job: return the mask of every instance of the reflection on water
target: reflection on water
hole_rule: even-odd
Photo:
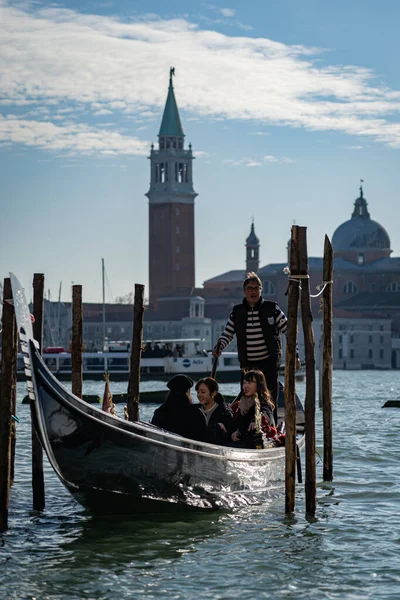
[[[304,493],[301,486],[297,487],[295,515],[285,516],[283,495],[258,506],[246,507],[234,512],[197,512],[174,515],[149,515],[132,520],[112,519],[94,519],[81,508],[64,489],[46,463],[45,475],[47,503],[45,512],[39,515],[31,512],[30,453],[30,428],[28,407],[18,405],[17,452],[16,478],[10,501],[10,531],[0,538],[0,598],[8,600],[34,598],[42,600],[138,598],[185,599],[189,598],[225,600],[239,596],[241,600],[260,598],[383,600],[399,598],[400,578],[399,534],[400,526],[400,476],[398,465],[400,450],[400,409],[380,409],[385,401],[397,397],[397,374],[393,372],[334,372],[334,407],[333,422],[334,444],[334,482],[321,483],[322,461],[318,459],[317,515],[311,518],[304,515]],[[321,413],[317,410],[317,450],[322,457]],[[149,419],[155,406],[142,406],[142,418]],[[101,383],[97,382],[84,392],[100,393]],[[19,394],[21,398],[25,390],[20,383]],[[233,393],[227,384],[224,393]],[[299,384],[298,391],[304,390],[304,384]]]
[[[187,552],[195,552],[197,544],[213,536],[221,535],[224,529],[219,525],[223,515],[215,512],[199,512],[190,514],[182,515],[177,519],[176,515],[165,516],[159,515],[150,515],[145,519],[91,519],[82,523],[81,527],[65,540],[61,549],[70,555],[70,563],[85,564],[87,568],[95,567],[112,567],[128,565],[134,563],[138,567],[143,563],[154,562],[161,559],[166,560],[173,560]],[[95,547],[97,552],[92,553]]]

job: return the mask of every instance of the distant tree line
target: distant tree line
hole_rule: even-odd
[[[118,304],[134,304],[134,292],[132,291],[125,295],[116,297],[114,301]],[[148,299],[144,297],[144,304],[147,305],[148,303]]]
[[[115,302],[118,304],[133,304],[134,302],[134,292],[129,292],[128,294],[121,296],[116,297]]]

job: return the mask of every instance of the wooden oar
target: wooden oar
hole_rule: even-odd
[[[215,379],[216,375],[217,368],[218,364],[218,357],[213,357],[213,361],[211,373],[211,378]]]
[[[210,377],[214,379],[215,379],[218,363],[218,357],[213,357],[213,361],[211,373]],[[216,351],[220,350],[219,349],[219,345],[216,346]]]

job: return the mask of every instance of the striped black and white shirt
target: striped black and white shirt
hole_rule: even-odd
[[[259,311],[250,307],[247,314],[246,333],[246,352],[248,361],[257,362],[269,358],[269,353],[263,335],[259,315]],[[231,315],[224,330],[219,339],[219,345],[222,352],[233,339],[236,333],[235,326]],[[274,324],[279,333],[286,333],[287,327],[287,318],[280,308],[276,306],[275,314],[270,318],[274,320]]]

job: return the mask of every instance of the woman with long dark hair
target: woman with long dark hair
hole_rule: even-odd
[[[225,445],[229,442],[228,432],[233,420],[232,412],[229,406],[225,404],[223,397],[219,392],[219,387],[217,381],[209,376],[201,379],[197,382],[195,387],[200,405],[198,405],[200,412],[204,415],[208,433],[208,442],[216,444]]]
[[[245,373],[243,377],[242,392],[240,399],[231,405],[234,421],[230,431],[229,430],[231,443],[236,446],[248,448],[254,448],[259,445],[255,443],[255,436],[258,435],[256,423],[256,399],[258,398],[259,403],[261,434],[268,438],[274,438],[277,433],[274,421],[273,413],[274,405],[269,391],[268,391],[264,374],[259,370],[252,370]]]
[[[151,423],[159,427],[191,439],[201,441],[207,441],[208,435],[206,425],[204,418],[200,413],[197,407],[193,405],[190,390],[194,383],[190,378],[183,374],[177,374],[166,384],[170,391],[167,395],[163,404],[155,410]]]

